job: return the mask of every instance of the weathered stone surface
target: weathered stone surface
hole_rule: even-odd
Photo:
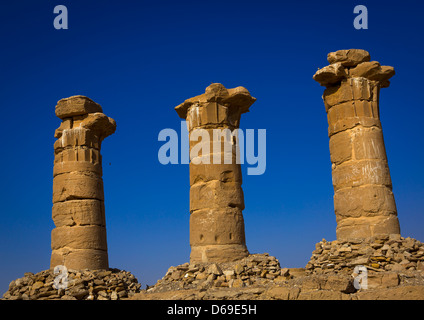
[[[63,120],[59,127],[55,131],[54,137],[58,139],[56,142],[60,142],[63,141],[59,138],[61,138],[64,130],[72,129],[71,128],[73,123],[72,122],[72,118],[66,118],[68,119],[63,119]],[[55,144],[55,150],[56,148],[56,143]]]
[[[341,63],[338,62],[330,65],[318,70],[313,77],[314,80],[318,82],[323,86],[331,85],[339,82],[343,79],[347,77],[347,75]]]
[[[80,158],[81,154],[75,150],[69,149],[70,151],[66,150],[58,155],[55,156],[55,161],[53,169],[53,175],[54,177],[61,174],[65,174],[75,172],[90,172],[98,176],[102,176],[102,166],[100,162],[93,163],[88,161],[76,161],[77,157]],[[90,158],[94,159],[93,153],[93,149],[90,150],[91,153]],[[75,156],[76,152],[79,154]]]
[[[106,230],[103,226],[90,225],[88,226],[67,226],[57,227],[52,230],[52,243],[51,245],[53,250],[65,247],[69,247],[75,249],[96,249],[107,250],[106,237]]]
[[[399,277],[398,273],[394,272],[389,272],[385,273],[380,273],[370,274],[368,277],[367,281],[368,289],[383,288],[395,287],[399,285]]]
[[[240,119],[240,114],[236,113],[231,113],[227,107],[216,102],[210,102],[203,105],[197,104],[190,107],[187,113],[187,120],[188,130],[190,131],[194,128],[206,128],[211,125],[225,125],[231,127],[237,127]]]
[[[54,177],[53,182],[53,203],[70,200],[81,199],[91,199],[104,200],[103,182],[101,178],[97,175],[87,174],[79,172],[71,172],[69,173],[61,174]]]
[[[336,191],[334,197],[334,207],[336,215],[341,218],[350,217],[369,217],[379,215],[385,215],[392,214],[396,215],[396,206],[392,191],[387,187],[379,185],[365,185],[360,187],[346,188]]]
[[[374,76],[380,72],[381,66],[377,61],[373,61],[369,62],[365,62],[361,63],[354,68],[350,69],[348,74],[352,77],[360,77],[369,78],[370,76]]]
[[[82,127],[73,127],[71,128],[67,128],[61,131],[61,134],[55,144],[54,149],[79,146],[84,146],[89,148],[100,149],[100,138],[92,131],[86,128]]]
[[[82,265],[89,265],[91,270],[108,269],[108,254],[106,250],[92,249],[79,249],[64,247],[65,248],[56,249],[52,250],[50,262],[52,269],[58,265],[64,265],[72,269],[79,270]]]
[[[204,245],[227,244],[237,244],[245,242],[244,233],[244,224],[242,212],[239,208],[227,208],[229,207],[220,210],[206,209],[197,210],[190,214],[190,245]]]
[[[328,122],[332,124],[334,124],[338,122],[348,118],[352,118],[356,117],[354,101],[346,101],[348,102],[341,103],[334,106],[329,109],[328,110],[327,114]]]
[[[326,109],[327,110],[336,105],[346,102],[351,102],[354,100],[364,100],[373,101],[374,97],[374,90],[375,84],[369,80],[365,78],[349,78],[346,80],[341,82],[340,86],[334,86],[328,87],[324,90],[324,94],[323,96]]]
[[[240,165],[236,163],[226,164],[225,163],[219,164],[214,164],[210,165],[201,163],[197,164],[190,163],[190,185],[193,185],[199,182],[208,182],[214,180],[224,182],[235,182],[242,183],[242,178],[241,169]]]
[[[363,127],[374,127],[381,128],[379,117],[378,103],[374,101],[362,100],[351,100],[353,101],[344,102],[334,106],[329,109],[327,115],[329,126],[329,136],[348,129],[351,129],[359,125]]]
[[[352,159],[352,138],[350,132],[341,132],[337,134],[330,137],[330,152],[331,162],[337,165]]]
[[[364,62],[358,65],[354,68],[349,71],[349,75],[352,77],[362,77],[377,81],[384,82],[390,78],[395,75],[394,68],[389,66],[381,66],[376,60],[371,62]]]
[[[116,129],[116,123],[112,118],[108,117],[102,113],[91,113],[81,122],[80,126],[90,130],[97,136],[101,139],[103,139],[110,135],[114,133]]]
[[[367,117],[351,117],[353,118],[348,118],[340,120],[334,123],[330,123],[328,129],[328,133],[329,137],[339,132],[354,128],[359,125],[365,128],[376,127],[381,127],[381,124],[379,119]]]
[[[79,95],[78,95],[62,99],[57,103],[55,112],[57,116],[61,119],[63,119],[75,116],[84,115],[89,113],[102,112],[101,106],[93,101],[87,97]]]
[[[365,159],[367,160],[362,160],[347,162],[341,164],[337,166],[332,170],[334,191],[336,191],[343,188],[356,187],[368,184],[381,185],[391,187],[391,181],[389,169],[386,161],[375,159]]]
[[[339,50],[335,52],[332,52],[328,54],[327,59],[330,64],[338,63],[339,62],[344,66],[349,67],[353,67],[363,62],[370,61],[370,55],[367,51],[360,49],[349,49],[347,50]]]
[[[399,222],[397,216],[392,214],[393,215],[378,215],[366,217],[362,217],[354,218],[350,217],[343,219],[337,219],[337,224],[338,224],[336,232],[338,239],[361,238],[366,238],[374,235],[395,234],[399,234],[400,232]]]
[[[94,225],[105,226],[105,214],[104,203],[99,200],[90,200],[73,200],[62,202],[58,202],[53,205],[52,212],[52,217],[54,222],[57,227],[64,226],[83,225]]]
[[[328,277],[322,286],[322,289],[327,290],[331,290],[338,291],[346,293],[351,293],[356,291],[352,283],[352,278],[344,275],[329,275]]]
[[[323,95],[326,108],[326,110],[330,109],[333,106],[340,104],[344,102],[349,102],[353,100],[353,95],[352,88],[348,81],[343,81],[340,86],[333,86],[327,87],[324,91],[324,95]]]
[[[378,118],[373,116],[373,101],[363,100],[356,100],[354,101],[355,111],[355,115],[360,118]]]
[[[353,139],[353,148],[356,160],[369,159],[387,159],[386,154],[385,147],[382,130],[379,128],[371,127],[373,128],[358,128],[351,131]]]
[[[390,78],[395,75],[395,71],[393,67],[389,66],[381,66],[380,72],[374,77],[373,77],[369,79],[379,81],[383,83],[383,87],[388,87],[390,83],[388,80]]]
[[[236,182],[222,182],[217,180],[213,180],[208,182],[199,182],[193,185],[190,189],[190,212],[201,209],[213,208],[217,209],[229,207],[236,207],[242,210],[244,209],[244,201],[242,188],[240,183]]]
[[[239,145],[237,142],[237,132],[224,127],[225,128],[209,128],[207,129],[197,128],[191,131],[189,139],[190,154],[190,158],[193,162],[193,158],[206,156],[212,154],[212,158],[209,158],[209,163],[213,164],[220,163],[224,163],[222,160],[215,161],[214,157],[220,158],[222,153],[225,153],[225,156],[232,160],[236,154]],[[236,163],[235,161],[231,161],[232,163]]]
[[[357,293],[357,299],[360,300],[424,300],[424,286],[400,286],[402,287],[390,288],[383,290],[368,290]]]
[[[241,259],[249,254],[245,244],[215,244],[211,245],[195,245],[191,246],[190,261],[201,262],[215,262],[220,263],[225,262],[229,262]]]

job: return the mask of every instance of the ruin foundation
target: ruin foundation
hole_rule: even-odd
[[[424,244],[414,239],[392,235],[375,237],[367,240],[336,241],[328,242],[324,239],[316,245],[311,258],[305,268],[290,268],[280,264],[279,260],[268,254],[252,254],[240,260],[224,263],[187,263],[170,267],[162,279],[158,280],[156,284],[130,298],[136,300],[154,300],[159,299],[182,300],[391,300],[395,299],[424,300]],[[354,283],[356,266],[365,266],[367,270],[367,288],[357,288]]]
[[[390,83],[388,79],[395,74],[393,67],[381,66],[377,61],[370,61],[370,55],[366,50],[352,49],[333,52],[328,55],[330,65],[318,70],[313,78],[322,85],[326,87],[323,97],[328,119],[328,132],[330,139],[330,151],[334,192],[334,206],[337,223],[337,240],[368,238],[379,235],[400,234],[399,224],[383,137],[382,127],[380,121],[379,96],[380,88],[388,87]]]
[[[84,270],[108,269],[108,260],[105,219],[104,196],[102,176],[102,163],[100,149],[102,140],[115,132],[116,125],[114,120],[103,114],[101,106],[85,96],[72,96],[72,97],[60,100],[55,108],[56,115],[63,121],[55,133],[56,142],[54,143],[53,196],[52,216],[55,226],[51,235],[51,242],[52,252],[50,265],[51,269],[58,265],[64,265],[69,269]]]

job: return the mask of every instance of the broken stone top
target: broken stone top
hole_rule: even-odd
[[[366,78],[373,81],[379,82],[381,87],[388,87],[390,83],[389,80],[395,73],[394,68],[390,66],[381,66],[379,62],[375,61],[370,61],[370,55],[367,51],[360,49],[350,49],[348,50],[341,50],[329,53],[327,59],[329,61],[330,65],[318,70],[313,77],[315,81],[319,82],[321,86],[325,86],[327,87],[339,84],[342,81],[349,78]]]
[[[103,113],[101,106],[87,97],[81,95],[77,95],[73,96],[59,100],[55,108],[56,116],[63,120],[65,118],[76,116],[84,115],[90,113]]]
[[[360,49],[350,49],[348,50],[339,50],[335,52],[332,52],[328,54],[327,59],[330,64],[333,64],[339,62],[344,66],[349,67],[353,67],[359,64],[359,63],[366,62],[370,61],[370,55],[367,51]]]
[[[196,96],[186,100],[175,108],[178,114],[181,118],[185,119],[187,114],[187,110],[194,104],[200,104],[208,102],[215,102],[233,109],[238,109],[239,113],[244,113],[249,111],[249,107],[256,101],[256,98],[252,97],[249,92],[246,88],[240,86],[232,89],[226,89],[222,84],[218,83],[213,83],[207,87],[204,94]]]
[[[83,128],[89,130],[102,140],[116,131],[116,121],[102,113],[102,108],[100,105],[89,98],[81,95],[77,95],[62,99],[57,104],[54,111],[58,117],[63,120],[61,126],[56,130],[55,137],[60,138],[64,129],[68,129]],[[71,118],[74,120],[69,120]]]

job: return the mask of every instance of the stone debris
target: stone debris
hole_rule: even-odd
[[[181,265],[170,267],[165,276],[153,286],[134,295],[130,300],[350,300],[371,299],[376,296],[382,299],[424,299],[424,269],[414,270],[410,269],[400,272],[387,268],[390,270],[375,271],[374,267],[369,267],[368,274],[368,289],[355,289],[354,283],[353,264],[350,268],[344,268],[341,273],[338,268],[329,268],[327,272],[310,269],[310,261],[306,268],[281,268],[278,259],[267,254],[251,254],[243,259],[229,263],[185,263]],[[357,250],[342,246],[338,247],[343,254]],[[327,245],[332,242],[323,242]],[[365,249],[367,244],[363,244]],[[314,251],[314,255],[318,254]]]
[[[234,262],[222,263],[187,263],[174,267],[170,267],[164,277],[146,291],[152,293],[172,290],[187,289],[194,289],[221,288],[244,287],[256,284],[265,284],[275,280],[280,281],[286,280],[288,275],[286,271],[285,276],[281,274],[281,268],[278,259],[268,254],[252,254],[247,257]]]
[[[67,289],[56,289],[53,287],[54,281],[58,274],[54,274],[53,270],[45,270],[35,274],[28,272],[24,274],[24,277],[14,280],[9,285],[9,290],[3,294],[3,300],[117,300],[128,299],[140,291],[141,284],[137,280],[134,275],[127,271],[112,268],[108,270],[74,270],[68,269]]]
[[[403,251],[411,253],[410,260],[420,257],[416,262],[415,269],[412,265],[401,270],[389,267],[378,269],[368,265],[368,290],[358,290],[353,286],[354,275],[349,272],[354,267],[354,263],[349,267],[322,268],[325,272],[318,269],[310,269],[310,261],[305,268],[281,268],[278,259],[268,254],[251,254],[247,257],[230,263],[187,263],[170,267],[167,273],[154,286],[141,290],[137,279],[129,272],[117,269],[91,271],[87,270],[79,271],[69,269],[68,286],[66,290],[53,289],[53,282],[56,276],[51,269],[34,274],[26,272],[24,276],[11,282],[8,290],[3,296],[4,300],[140,300],[345,300],[378,299],[424,299],[424,273],[422,261],[422,242],[409,238],[396,242]],[[349,247],[336,241],[328,242],[323,240],[319,245],[330,246],[338,249]],[[372,250],[383,250],[390,240],[383,243],[379,239],[375,239]],[[344,254],[357,251],[355,246],[350,252],[347,248],[338,251]],[[370,260],[383,263],[382,258]],[[366,252],[367,243],[363,247]],[[318,254],[315,249],[313,256]]]
[[[399,273],[407,279],[409,275],[414,275],[416,271],[420,272],[424,271],[424,243],[412,238],[404,238],[397,235],[386,236],[376,236],[370,239],[358,239],[327,241],[324,239],[316,245],[311,257],[305,268],[307,274],[324,274],[328,273],[343,274],[351,274],[355,266],[362,265],[373,271],[377,272],[390,271]]]

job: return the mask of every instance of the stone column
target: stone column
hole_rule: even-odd
[[[234,261],[245,257],[249,254],[245,242],[244,222],[242,212],[244,208],[241,167],[237,159],[239,150],[238,137],[223,134],[224,139],[218,138],[218,134],[225,131],[235,133],[239,126],[241,114],[247,112],[256,99],[252,97],[246,89],[242,87],[227,90],[223,85],[215,83],[207,87],[204,94],[189,99],[175,108],[181,118],[186,119],[190,138],[190,228],[191,262],[223,262]]]
[[[337,225],[337,239],[368,238],[377,235],[400,234],[400,230],[394,196],[392,192],[392,186],[383,137],[382,127],[380,122],[379,95],[380,88],[388,87],[390,83],[388,79],[395,74],[393,67],[387,66],[381,66],[377,61],[370,61],[370,56],[367,51],[356,49],[336,51],[328,54],[329,65],[317,71],[313,78],[322,85],[326,87],[323,97],[328,119],[328,129],[334,192],[334,203]]]
[[[108,269],[108,263],[103,185],[102,176],[102,164],[100,149],[102,140],[115,132],[116,126],[115,121],[103,114],[101,106],[85,96],[73,96],[59,101],[55,110],[56,115],[62,120],[60,127],[56,130],[54,148],[55,153],[53,175],[53,200],[52,217],[56,227],[52,230],[51,239],[52,252],[50,267],[53,268],[57,265],[63,265],[71,269]]]

